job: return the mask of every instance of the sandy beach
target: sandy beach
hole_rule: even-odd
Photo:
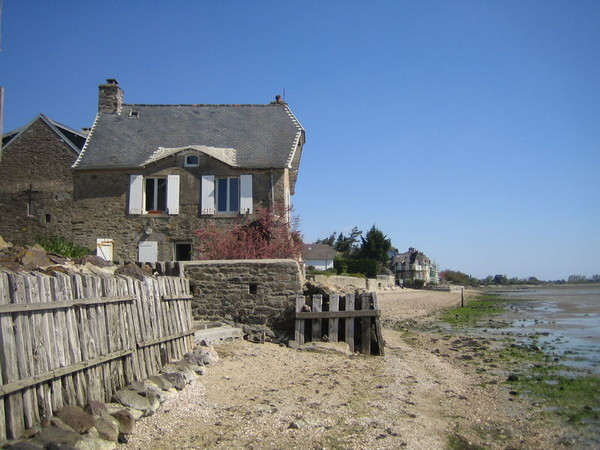
[[[221,360],[208,367],[206,373],[187,388],[169,398],[154,416],[140,420],[136,431],[124,447],[132,449],[167,448],[406,448],[412,449],[487,448],[495,449],[586,448],[575,432],[550,416],[541,415],[529,399],[514,397],[498,376],[478,372],[466,359],[466,350],[454,338],[440,339],[423,332],[406,332],[412,321],[422,321],[443,309],[460,303],[460,294],[407,290],[378,293],[383,322],[383,334],[387,344],[385,357],[349,356],[301,352],[276,344],[252,344],[243,340],[215,346]]]

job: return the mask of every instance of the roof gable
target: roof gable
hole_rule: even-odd
[[[338,252],[334,248],[329,245],[325,244],[304,244],[302,251],[302,256],[305,261],[312,260],[334,260]]]
[[[87,134],[73,129],[51,119],[43,114],[39,114],[26,125],[3,135],[3,144],[2,149],[6,149],[10,144],[17,141],[21,135],[27,131],[36,121],[41,121],[47,125],[60,139],[64,141],[73,152],[78,155],[85,144],[87,136]]]

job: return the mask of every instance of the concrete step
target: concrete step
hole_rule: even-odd
[[[220,327],[224,324],[218,321],[193,321],[192,329],[195,330],[204,330],[204,329]]]
[[[229,325],[221,325],[221,326],[195,330],[195,341],[197,345],[203,342],[207,345],[211,345],[226,341],[237,339],[243,339],[243,330]]]

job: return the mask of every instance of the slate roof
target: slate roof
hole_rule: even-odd
[[[141,167],[156,161],[157,156],[171,154],[176,150],[192,147],[199,151],[209,148],[205,153],[214,155],[223,155],[223,161],[240,168],[289,168],[297,172],[304,135],[304,130],[286,105],[160,105],[122,104],[121,113],[98,113],[86,146],[73,167],[77,169],[108,169]]]
[[[337,252],[334,248],[329,245],[325,244],[304,244],[302,252],[302,256],[305,261],[314,260],[334,260],[337,254]]]

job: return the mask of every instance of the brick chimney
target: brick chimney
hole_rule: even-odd
[[[123,101],[123,90],[120,88],[116,79],[107,79],[105,84],[99,85],[99,94],[98,111],[101,113],[115,113],[120,114],[121,112]]]

